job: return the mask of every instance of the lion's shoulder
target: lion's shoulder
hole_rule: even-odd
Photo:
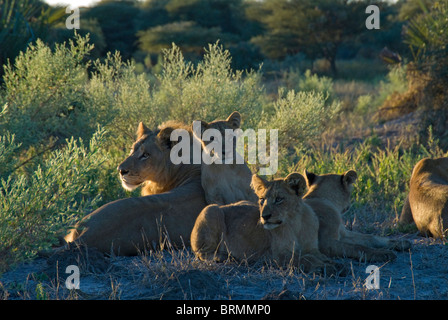
[[[322,206],[330,206],[335,207],[340,213],[349,206],[351,193],[353,189],[353,185],[357,179],[357,173],[353,170],[349,170],[342,174],[325,174],[319,175],[305,171],[304,175],[307,181],[308,191],[303,198],[307,200],[315,206],[319,205]]]
[[[439,158],[425,158],[417,162],[413,170],[411,178],[411,184],[413,180],[417,180],[421,177],[427,177],[427,179],[438,180],[442,182],[443,180],[444,184],[448,184],[448,157],[443,157]]]
[[[206,197],[208,203],[215,203],[224,205],[244,200],[256,202],[257,198],[250,186],[252,174],[246,164],[233,165],[223,164],[202,164],[201,169],[201,178]]]
[[[425,158],[416,163],[413,169],[410,180],[408,197],[403,207],[402,214],[400,218],[400,222],[410,222],[414,221],[418,229],[424,233],[429,233],[435,237],[442,237],[446,229],[446,214],[447,216],[446,206],[448,202],[448,157],[442,157],[440,158]]]
[[[448,199],[447,190],[448,192],[448,158],[426,158],[421,160],[415,165],[411,176],[409,188],[410,188],[409,199],[411,205],[416,201],[426,203],[429,205],[434,202],[435,199]]]

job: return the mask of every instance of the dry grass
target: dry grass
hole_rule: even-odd
[[[81,265],[80,290],[68,290],[65,286],[66,273],[56,271],[64,268],[64,263],[71,263],[74,251],[67,255],[62,255],[51,261],[39,258],[31,264],[5,274],[0,280],[0,295],[2,299],[77,300],[93,299],[110,300],[146,299],[155,300],[196,300],[211,299],[215,300],[264,299],[304,299],[308,300],[339,299],[419,299],[436,294],[427,286],[437,274],[425,280],[425,274],[431,270],[439,273],[440,265],[435,266],[430,261],[437,256],[439,261],[448,261],[448,257],[444,250],[442,243],[411,237],[417,246],[409,252],[399,253],[396,261],[377,264],[381,272],[381,287],[377,290],[368,290],[365,285],[367,262],[341,259],[337,261],[346,265],[346,275],[332,276],[305,274],[295,266],[280,268],[274,262],[249,265],[244,262],[227,261],[223,263],[208,263],[199,261],[189,248],[175,249],[167,246],[165,250],[147,251],[135,257],[111,257],[101,258],[93,251],[81,249],[81,254],[85,259]],[[437,297],[444,297],[448,291],[440,286],[436,286]]]

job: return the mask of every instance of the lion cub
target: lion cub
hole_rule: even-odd
[[[448,157],[432,159],[426,158],[419,161],[414,167],[410,180],[410,190],[401,214],[399,224],[404,225],[414,222],[421,233],[438,238],[445,238],[448,234]]]
[[[357,175],[355,171],[349,170],[342,175],[330,174],[318,175],[305,171],[305,175],[307,183],[309,189],[303,198],[305,203],[309,205],[317,215],[319,219],[319,248],[322,253],[330,257],[344,257],[360,259],[365,259],[368,261],[387,261],[395,258],[397,256],[390,249],[405,250],[411,247],[410,242],[404,240],[400,241],[374,235],[355,232],[346,229],[342,220],[342,213],[350,207],[350,197]]]
[[[301,267],[306,272],[321,272],[326,269],[327,274],[336,272],[335,267],[329,259],[318,251],[318,234],[319,222],[317,217],[309,206],[301,199],[307,185],[303,176],[297,173],[292,173],[284,179],[277,179],[269,182],[256,175],[252,176],[252,186],[259,199],[259,205],[246,201],[242,201],[234,204],[222,206],[210,205],[203,209],[197,219],[191,235],[191,244],[193,251],[198,258],[205,261],[215,260],[221,261],[230,257],[239,261],[245,261],[253,262],[263,258],[275,261],[283,266],[290,264]]]
[[[244,200],[256,202],[257,198],[250,186],[252,174],[246,163],[236,151],[236,136],[228,133],[240,128],[241,118],[239,112],[235,111],[225,120],[218,120],[208,123],[200,120],[201,130],[195,130],[195,121],[192,125],[194,138],[201,142],[203,150],[215,160],[213,163],[206,163],[202,160],[201,171],[201,179],[207,204],[213,204],[224,205]],[[204,134],[206,130],[213,135],[204,140]],[[223,152],[220,153],[215,151],[215,147]],[[228,158],[230,152],[232,158]]]

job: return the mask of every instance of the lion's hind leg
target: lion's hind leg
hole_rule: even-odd
[[[302,255],[296,259],[294,264],[300,268],[303,272],[308,273],[315,273],[320,275],[329,276],[339,274],[341,275],[345,273],[344,270],[345,268],[342,264],[336,263],[324,255],[320,253],[316,254],[312,253],[308,253]]]
[[[407,250],[411,248],[411,243],[407,240],[396,240],[385,237],[370,234],[366,234],[352,231],[348,230],[344,230],[344,234],[341,240],[346,243],[350,243],[367,247],[374,248],[379,248],[392,250],[401,251]]]
[[[200,260],[207,261],[222,261],[226,259],[227,255],[223,241],[224,233],[226,229],[225,225],[224,214],[218,205],[212,204],[203,209],[197,218],[191,234],[191,246],[194,253]]]
[[[405,226],[411,224],[415,224],[409,200],[409,195],[408,195],[404,203],[401,214],[398,221],[398,225],[401,226]]]
[[[396,257],[395,253],[391,250],[385,249],[372,248],[358,244],[350,243],[344,241],[332,239],[328,241],[322,241],[319,246],[321,252],[332,258],[348,258],[361,260],[365,260],[369,262],[394,260]]]
[[[321,253],[318,249],[300,251],[293,251],[292,253],[278,256],[273,260],[277,260],[281,265],[289,267],[293,266],[298,268],[305,273],[315,273],[321,275],[329,275],[341,274],[345,272],[342,270],[346,268],[341,264],[337,263],[329,258],[325,255]]]

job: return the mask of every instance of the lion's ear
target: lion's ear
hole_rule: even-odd
[[[201,120],[194,120],[192,123],[191,128],[193,133],[197,135],[199,132],[201,135],[202,137],[203,132],[207,129],[208,125],[209,124],[205,121]]]
[[[306,188],[306,183],[305,179],[301,174],[297,173],[290,173],[284,180],[289,187],[295,192],[297,196],[303,196],[305,192]]]
[[[309,172],[305,169],[304,171],[304,175],[306,180],[307,186],[309,187],[315,182],[317,175],[313,173]]]
[[[200,121],[201,127],[201,136],[207,128],[208,128],[209,124],[208,122],[202,120]]]
[[[349,186],[353,184],[357,179],[357,173],[353,170],[349,170],[343,174],[342,177],[342,182],[345,186]]]
[[[236,129],[240,128],[241,122],[241,116],[239,112],[238,111],[234,111],[226,120],[231,128]]]
[[[143,122],[140,122],[138,126],[137,133],[137,140],[141,138],[144,134],[148,134],[151,133],[151,130],[144,125]]]
[[[251,186],[253,190],[254,190],[257,196],[263,192],[266,187],[266,185],[267,181],[260,177],[256,174],[253,174],[251,182]]]
[[[161,129],[159,133],[157,135],[157,140],[158,140],[160,145],[166,147],[170,149],[172,148],[174,142],[172,141],[171,140],[171,133],[173,132],[174,128],[170,127],[166,127],[166,128]]]

